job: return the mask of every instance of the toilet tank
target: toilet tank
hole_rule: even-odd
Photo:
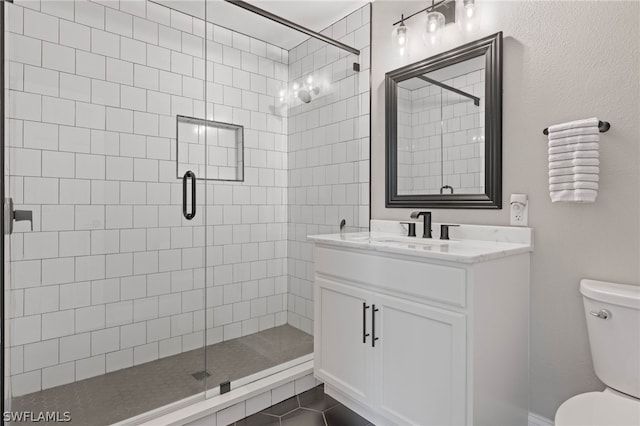
[[[588,333],[595,373],[608,387],[640,399],[640,286],[619,284],[585,279],[581,281],[580,290],[583,296]]]

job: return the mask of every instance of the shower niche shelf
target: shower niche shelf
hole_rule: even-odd
[[[244,181],[244,127],[239,125],[178,115],[177,120],[177,154],[176,158],[177,172],[177,178],[181,179],[187,171],[193,171],[198,179],[228,181]]]

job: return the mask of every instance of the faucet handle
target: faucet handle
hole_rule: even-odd
[[[408,237],[416,237],[416,223],[414,222],[401,222],[402,225],[408,225]]]
[[[458,227],[461,225],[447,224],[441,224],[440,239],[443,240],[449,240],[449,228],[452,227]]]

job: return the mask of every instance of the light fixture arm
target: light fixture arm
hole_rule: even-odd
[[[402,23],[407,20],[408,20],[413,17],[424,12],[429,12],[443,5],[452,1],[453,0],[441,0],[437,2],[434,3],[435,0],[432,0],[432,4],[429,6],[410,15],[405,18],[403,14],[400,20],[392,24],[392,26],[395,26]]]

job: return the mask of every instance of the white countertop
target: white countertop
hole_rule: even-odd
[[[458,228],[451,228],[450,234],[453,234],[450,240],[438,240],[439,235],[434,232],[434,239],[422,239],[419,232],[417,237],[407,237],[395,231],[404,230],[398,222],[389,222],[381,225],[382,220],[370,227],[375,231],[369,232],[347,233],[308,236],[308,239],[318,244],[323,244],[367,250],[464,263],[475,263],[533,251],[532,232],[531,228],[520,228],[468,225],[462,225]],[[433,229],[439,231],[439,224],[434,224]],[[381,232],[382,229],[388,232]]]

